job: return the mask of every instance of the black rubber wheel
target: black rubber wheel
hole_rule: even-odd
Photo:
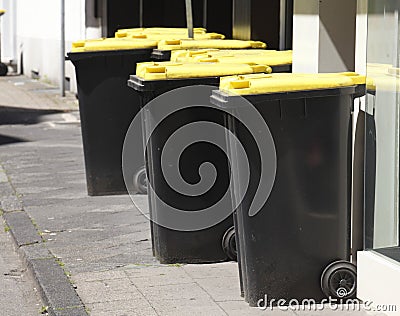
[[[233,261],[237,261],[237,251],[236,244],[235,231],[234,227],[230,227],[225,233],[222,240],[222,246],[225,253],[229,259]]]
[[[338,299],[352,299],[356,297],[357,281],[357,273],[356,266],[351,263],[347,261],[337,261],[327,266],[323,272],[321,278],[321,288],[326,296]]]
[[[147,178],[146,171],[145,167],[143,167],[135,174],[134,179],[134,184],[136,191],[140,194],[147,194],[148,183]]]
[[[8,72],[8,68],[6,64],[2,63],[0,63],[0,76],[6,76]]]

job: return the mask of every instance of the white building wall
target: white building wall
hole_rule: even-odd
[[[377,315],[396,316],[400,316],[400,301],[399,297],[400,287],[400,263],[390,259],[372,251],[364,251],[358,253],[358,259],[357,280],[358,284],[357,291],[357,296],[370,307],[377,310],[377,313],[372,313]]]
[[[354,71],[354,66],[355,30],[356,2],[345,0],[294,0],[293,35],[293,72],[322,73],[327,72]],[[337,17],[340,16],[340,23]]]
[[[17,24],[17,33],[16,37],[18,50],[19,61],[23,60],[23,70],[25,74],[30,75],[32,71],[38,72],[41,79],[54,83],[59,84],[60,80],[60,70],[61,56],[60,47],[61,25],[61,1],[51,0],[16,0]],[[65,9],[66,15],[65,19],[66,29],[66,47],[69,48],[72,41],[85,37],[85,0],[67,0]],[[73,72],[68,62],[67,64],[66,75],[72,78]]]
[[[13,60],[17,62],[19,70],[23,69],[24,74],[30,76],[33,71],[38,72],[41,79],[56,84],[60,83],[61,54],[60,49],[61,21],[61,0],[0,0],[0,8],[7,9],[7,14],[1,18],[2,34],[2,48],[3,58],[6,62]],[[72,42],[80,39],[101,37],[101,22],[94,18],[94,0],[65,0],[65,7],[66,53],[70,50]],[[66,77],[71,79],[71,90],[76,91],[75,73],[72,64],[66,61]],[[91,21],[86,29],[88,17]]]
[[[16,5],[15,1],[5,0],[0,0],[0,9],[5,9],[7,13],[0,18],[1,36],[1,45],[2,61],[6,63],[16,60],[17,53],[16,36],[15,38],[16,30],[16,11],[15,9]]]

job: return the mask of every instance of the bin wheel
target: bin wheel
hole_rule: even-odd
[[[2,63],[0,63],[0,76],[6,76],[8,72],[8,68],[6,64]]]
[[[322,290],[327,297],[332,297],[338,299],[348,299],[355,298],[356,294],[357,283],[357,275],[356,266],[351,263],[347,261],[336,261],[326,267],[322,274],[321,279],[321,286]]]
[[[142,167],[134,176],[134,184],[136,191],[140,194],[147,194],[147,190],[148,186],[147,176],[145,167]]]
[[[227,256],[230,260],[237,261],[237,251],[236,244],[235,231],[234,227],[230,227],[225,233],[222,240],[222,244],[223,250]]]

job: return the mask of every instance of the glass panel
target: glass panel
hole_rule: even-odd
[[[400,84],[399,55],[399,16],[400,2],[396,0],[370,0],[368,11],[368,33],[367,66],[368,88],[365,119],[365,199],[366,217],[367,247],[376,249],[399,246],[399,113],[399,88]]]

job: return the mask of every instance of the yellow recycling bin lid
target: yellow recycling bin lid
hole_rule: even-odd
[[[278,51],[271,49],[258,49],[254,48],[248,49],[221,49],[213,48],[209,49],[205,48],[206,49],[186,49],[176,50],[171,52],[171,61],[177,61],[181,58],[191,58],[214,57],[218,57],[241,56],[269,56],[277,53],[283,55],[292,56],[294,51],[288,50],[282,51]]]
[[[106,38],[101,38],[103,39],[85,40],[77,41],[72,44],[72,48],[71,52],[75,53],[80,52],[108,51],[117,50],[142,49],[151,49],[157,47],[158,41],[154,40],[140,39],[128,39]]]
[[[192,63],[188,64],[169,62],[146,62],[137,64],[136,76],[146,80],[155,80],[178,79],[214,77],[226,76],[236,74],[271,73],[271,68],[265,65],[247,64],[230,64],[208,63]]]
[[[176,50],[171,52],[171,61],[179,61],[182,57],[182,59],[186,58],[205,57],[212,57],[227,56],[236,55],[234,56],[265,55],[274,54],[277,50],[255,49],[218,49],[215,48],[211,49],[196,49],[180,50]],[[292,50],[287,50],[285,54],[292,55]]]
[[[261,49],[266,48],[267,45],[265,43],[258,41],[247,41],[227,39],[225,40],[206,40],[187,39],[183,40],[163,40],[159,42],[158,49],[163,50],[171,50],[194,49],[214,48],[219,49],[244,49],[255,48]]]
[[[292,63],[292,51],[266,51],[256,54],[235,53],[233,49],[232,51],[224,53],[216,53],[200,54],[196,54],[190,57],[178,57],[174,56],[174,59],[178,62],[209,62],[232,63],[248,63],[253,62],[257,64],[265,64],[270,66],[291,65]]]
[[[220,90],[239,95],[247,95],[299,91],[326,89],[335,88],[365,84],[365,76],[358,75],[357,73],[347,73],[312,74],[293,74],[287,73],[265,74],[243,75],[221,78],[220,85]]]
[[[2,9],[0,9],[0,16],[4,15],[6,12],[6,10]]]
[[[116,38],[122,38],[141,39],[162,40],[172,40],[189,39],[187,33],[149,33],[149,34],[137,32],[132,33],[128,32],[118,31],[114,34]],[[216,33],[194,33],[194,38],[199,40],[204,39],[223,39],[226,37],[222,34]]]
[[[121,29],[117,30],[117,34],[118,32],[127,33],[134,33],[153,34],[167,34],[165,33],[172,34],[188,34],[188,29],[186,28],[179,28],[157,27],[151,27],[149,28],[137,28]],[[195,34],[200,34],[205,33],[207,32],[205,28],[194,28],[194,30],[193,30]]]

